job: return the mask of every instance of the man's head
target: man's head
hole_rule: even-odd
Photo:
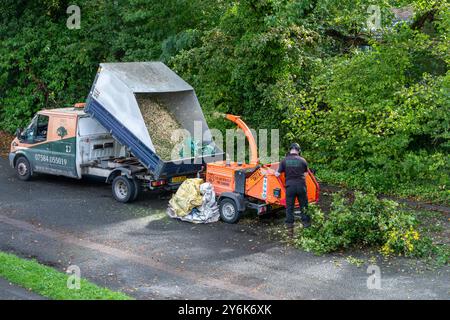
[[[297,143],[292,143],[290,146],[290,153],[300,154],[301,153],[301,149],[299,144]]]

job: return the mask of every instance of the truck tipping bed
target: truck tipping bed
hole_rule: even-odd
[[[128,148],[133,155],[157,178],[191,173],[199,171],[204,163],[220,160],[223,158],[223,151],[217,148],[212,141],[211,135],[193,88],[168,67],[160,62],[134,62],[130,63],[101,63],[86,103],[85,112],[95,119],[109,131],[115,139]],[[181,159],[175,161],[163,159],[158,154],[151,136],[152,129],[147,127],[135,96],[143,94],[147,95],[162,101],[183,128],[188,131],[193,138],[199,136],[203,143],[214,147],[214,152],[210,155]],[[172,132],[166,132],[170,136]]]

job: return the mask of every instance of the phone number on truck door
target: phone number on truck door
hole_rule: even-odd
[[[41,162],[43,162],[51,164],[55,164],[65,166],[67,165],[67,159],[62,158],[60,157],[44,155],[45,154],[36,154],[35,156],[35,160]]]

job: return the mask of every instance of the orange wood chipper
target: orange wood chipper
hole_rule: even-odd
[[[259,164],[257,145],[254,138],[250,130],[243,120],[238,116],[227,114],[226,118],[236,124],[244,133],[248,141],[250,149],[250,160],[248,164],[242,163],[223,161],[208,163],[206,171],[206,181],[212,184],[218,197],[221,218],[224,222],[231,223],[236,223],[239,219],[243,211],[247,208],[256,209],[258,216],[280,208],[286,207],[285,177],[283,173],[278,177],[274,174],[278,168],[279,163],[265,164]],[[308,202],[317,202],[319,198],[319,186],[312,172],[309,170],[305,178],[307,189]]]

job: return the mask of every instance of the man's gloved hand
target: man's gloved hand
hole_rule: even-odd
[[[275,171],[275,176],[278,177],[281,175],[278,171]]]

